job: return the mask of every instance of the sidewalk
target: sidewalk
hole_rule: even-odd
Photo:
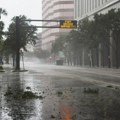
[[[102,68],[96,67],[92,68],[87,66],[82,67],[84,66],[59,66],[61,67],[57,66],[56,68],[58,68],[66,70],[71,70],[69,71],[74,70],[76,72],[80,72],[92,74],[104,75],[108,75],[112,77],[120,77],[120,69],[110,68]]]

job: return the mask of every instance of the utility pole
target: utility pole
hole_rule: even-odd
[[[20,20],[18,16],[16,18],[16,66],[15,70],[18,71],[20,70]]]

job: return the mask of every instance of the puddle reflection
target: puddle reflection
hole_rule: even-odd
[[[45,78],[41,80],[38,76],[34,76],[30,75],[28,78],[28,75],[20,74],[17,73],[13,75],[7,75],[3,76],[3,80],[1,88],[2,94],[1,105],[2,103],[2,119],[0,120],[53,120],[51,119],[60,120],[120,120],[120,113],[119,115],[120,107],[120,93],[119,89],[107,88],[98,87],[99,91],[98,93],[91,91],[92,90],[94,90],[92,86],[88,86],[92,88],[89,92],[85,92],[84,89],[86,87],[64,87],[64,85],[69,85],[67,84],[60,84],[61,82],[59,79],[58,83],[60,81],[59,86],[55,87],[56,83],[52,81],[54,79],[49,77],[49,80]],[[44,94],[45,98],[43,99],[16,99],[13,97],[15,93],[25,92],[27,86],[30,90],[39,92],[43,89],[42,94]],[[8,87],[11,91],[12,95],[5,96],[6,91],[7,93]],[[69,84],[71,84],[70,81]]]
[[[42,112],[41,114],[42,110],[42,101],[38,99],[22,99],[18,97],[17,100],[14,95],[16,94],[16,95],[20,93],[21,94],[20,92],[24,92],[26,87],[28,86],[25,87],[23,82],[24,82],[21,78],[20,74],[16,73],[15,75],[5,76],[2,78],[6,81],[3,82],[2,93],[3,91],[2,99],[1,104],[2,102],[2,120],[42,120]],[[7,81],[6,77],[9,77],[9,80]],[[11,91],[11,94],[5,95],[8,92],[9,94]],[[33,81],[31,85],[35,83]],[[10,91],[9,93],[8,90],[9,88],[10,90]]]
[[[72,120],[72,118],[73,108],[69,106],[63,106],[61,112],[61,116],[62,120]]]

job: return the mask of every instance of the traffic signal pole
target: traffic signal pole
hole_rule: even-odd
[[[18,71],[20,70],[20,20],[18,16],[16,18],[16,66],[15,70]]]
[[[58,28],[69,29],[73,29],[77,28],[77,21],[73,20],[29,20],[31,19],[25,20],[20,20],[20,19],[17,15],[16,18],[16,52],[15,50],[16,54],[16,66],[15,70],[18,71],[20,71],[20,26],[20,21],[33,22],[33,21],[36,22],[56,22],[61,24],[58,26],[29,26],[29,27],[42,28]],[[26,27],[28,26],[21,26],[22,27]]]

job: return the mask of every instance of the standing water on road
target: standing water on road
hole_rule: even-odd
[[[1,120],[58,120],[120,120],[120,113],[119,115],[120,108],[120,90],[119,86],[111,84],[109,85],[103,81],[104,85],[100,82],[100,84],[94,81],[94,82],[87,79],[83,74],[83,67],[81,70],[77,68],[64,67],[52,65],[43,65],[37,62],[33,62],[29,61],[30,62],[26,62],[26,68],[28,72],[15,73],[8,71],[1,74],[0,88],[1,94],[1,105],[0,109],[1,115]],[[78,75],[79,72],[79,77]]]

